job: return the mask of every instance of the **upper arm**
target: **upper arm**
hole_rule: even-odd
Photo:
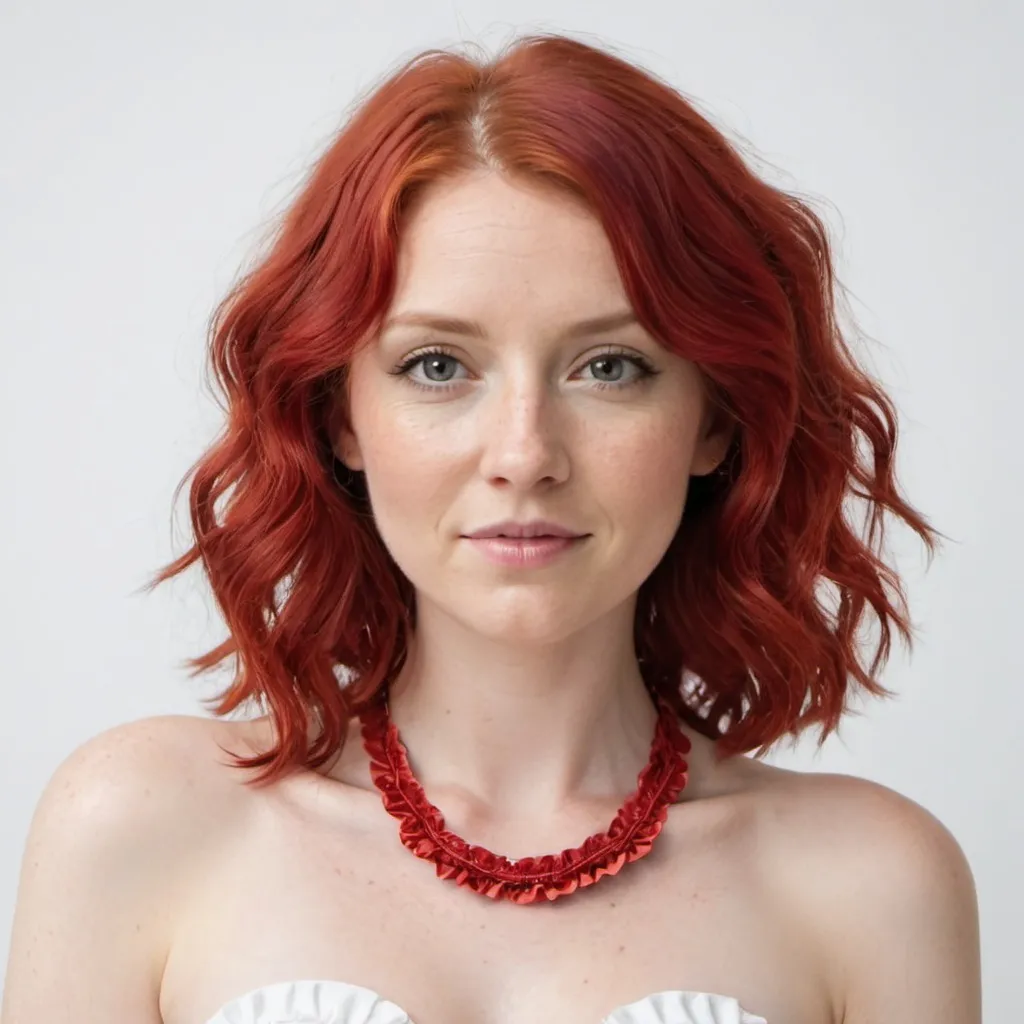
[[[182,757],[181,733],[186,716],[160,716],[114,727],[82,744],[54,771],[35,809],[23,855],[0,1020],[5,1024],[52,1024],[130,1021],[134,1024],[159,1024],[158,995],[170,926],[169,897],[180,878],[181,839],[175,831],[193,779]]]
[[[860,779],[837,776],[836,824],[831,838],[837,869],[828,886],[837,899],[833,914],[821,907],[832,923],[829,948],[835,959],[836,976],[842,979],[843,1024],[899,1024],[915,1020],[938,1024],[981,1024],[981,977],[978,905],[973,875],[963,850],[948,829],[924,807],[886,787]]]

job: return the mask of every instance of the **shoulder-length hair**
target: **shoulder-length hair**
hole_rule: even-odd
[[[722,472],[692,479],[678,534],[638,594],[633,638],[641,670],[693,726],[716,740],[722,757],[756,749],[760,758],[778,738],[820,724],[819,748],[845,713],[851,684],[877,696],[894,696],[875,678],[889,656],[892,629],[913,644],[902,581],[881,559],[886,511],[904,520],[934,556],[937,531],[901,496],[894,473],[897,413],[881,386],[858,366],[837,322],[838,291],[826,227],[807,203],[759,178],[724,135],[668,84],[610,52],[552,33],[516,40],[490,61],[432,48],[406,62],[358,105],[278,222],[268,251],[217,306],[209,325],[210,364],[227,398],[225,430],[177,485],[175,501],[188,478],[193,545],[146,584],[147,591],[201,560],[229,630],[228,640],[186,663],[194,677],[235,654],[235,678],[211,703],[220,717],[251,701],[263,706],[275,726],[275,746],[233,767],[264,770],[248,782],[266,784],[297,768],[317,768],[342,749],[351,717],[401,668],[414,618],[414,591],[377,534],[362,474],[349,472],[332,451],[335,403],[354,352],[379,327],[391,301],[403,213],[431,183],[483,167],[582,199],[603,225],[637,318],[664,346],[698,366],[712,400],[737,426]],[[861,663],[856,631],[869,605],[881,625],[870,665]],[[866,539],[845,518],[847,498],[866,501]]]

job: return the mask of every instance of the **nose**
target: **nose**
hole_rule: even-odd
[[[509,484],[526,491],[540,483],[557,483],[569,478],[570,462],[566,433],[565,411],[559,397],[541,376],[523,373],[496,385],[492,393],[484,400],[479,428],[481,433],[481,473],[492,482]]]

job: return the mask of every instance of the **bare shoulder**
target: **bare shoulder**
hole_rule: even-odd
[[[79,831],[88,833],[88,842],[102,846],[106,857],[114,857],[124,865],[132,861],[137,869],[166,859],[169,867],[184,851],[192,851],[190,860],[201,853],[227,824],[233,796],[240,787],[232,783],[221,747],[237,743],[236,724],[183,715],[160,715],[115,725],[85,741],[60,763],[47,784],[35,810],[32,825],[33,836],[70,837]]]
[[[156,1000],[178,893],[187,885],[189,872],[211,851],[239,806],[226,770],[216,762],[218,722],[169,714],[116,725],[83,742],[59,764],[47,782],[34,811],[21,864],[2,1011],[3,1020],[55,1019],[70,1005],[88,1005],[106,1017],[158,1022]]]
[[[133,877],[164,889],[210,852],[242,811],[239,794],[245,791],[227,766],[228,756],[222,748],[238,749],[239,724],[183,715],[159,715],[118,724],[86,740],[56,768],[37,805],[32,827],[35,836],[60,842],[80,838],[94,846],[104,865],[119,865]]]
[[[94,824],[133,824],[135,833],[143,822],[158,829],[165,820],[173,829],[188,825],[188,818],[196,816],[203,825],[204,810],[215,804],[218,812],[222,811],[221,801],[232,791],[218,758],[227,760],[218,747],[238,740],[231,723],[183,715],[159,715],[118,724],[85,741],[60,764],[46,787],[38,809],[44,813],[56,812],[65,817],[85,816]]]
[[[904,794],[870,779],[837,773],[797,772],[766,765],[756,766],[769,771],[760,776],[761,814],[768,829],[773,827],[787,847],[787,855],[799,855],[799,848],[806,848],[819,862],[824,857],[840,866],[845,874],[856,867],[891,874],[907,868],[914,872],[924,868],[964,871],[968,867],[963,850],[947,826],[931,811]]]
[[[971,875],[965,854],[951,831],[935,814],[911,798],[887,786],[865,778],[837,773],[796,772],[772,767],[763,788],[762,815],[786,842],[788,856],[799,855],[799,848],[806,848],[824,870],[830,862],[845,876],[847,893],[854,889],[860,876],[880,882],[886,879],[902,881],[904,872],[917,877],[921,871],[946,871],[963,878]]]
[[[836,1020],[844,1024],[909,1019],[969,1024],[980,1021],[980,947],[977,896],[973,874],[963,849],[948,827],[923,805],[889,787],[867,779],[836,773],[802,773],[758,765],[771,770],[763,774],[759,818],[759,837],[791,912],[801,914],[809,936],[818,944],[837,1004]]]

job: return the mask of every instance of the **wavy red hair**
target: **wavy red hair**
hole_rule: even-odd
[[[204,655],[186,660],[194,677],[235,654],[235,679],[211,703],[220,717],[253,700],[263,706],[276,727],[273,747],[234,766],[261,770],[248,782],[266,784],[297,768],[317,768],[342,749],[351,716],[402,666],[407,631],[415,625],[414,593],[375,530],[364,481],[335,458],[331,444],[348,364],[359,345],[372,338],[390,305],[403,215],[430,184],[482,166],[583,199],[603,225],[638,319],[663,345],[700,367],[713,400],[738,430],[721,472],[692,479],[679,532],[636,598],[635,646],[643,674],[674,700],[690,724],[716,739],[723,757],[756,749],[759,758],[781,737],[820,724],[819,747],[839,725],[852,684],[876,696],[893,696],[876,677],[889,656],[893,628],[913,646],[902,580],[881,558],[886,511],[906,522],[934,555],[937,534],[900,494],[894,472],[898,417],[882,386],[859,367],[837,322],[838,291],[826,227],[807,202],[765,183],[714,126],[672,87],[613,53],[555,34],[517,39],[491,60],[433,48],[409,60],[360,103],[276,226],[270,250],[218,305],[210,324],[210,363],[227,398],[225,430],[179,483],[174,501],[189,478],[193,545],[145,585],[148,591],[201,559],[230,636]],[[855,634],[869,605],[881,627],[870,664],[862,664]],[[866,540],[844,518],[851,497],[866,501]],[[831,582],[834,608],[819,590]]]

